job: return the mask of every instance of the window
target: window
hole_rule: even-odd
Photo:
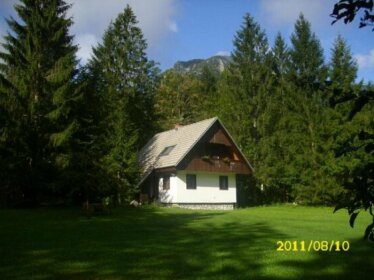
[[[187,174],[186,177],[186,185],[187,189],[196,189],[196,175],[194,174]]]
[[[169,190],[170,188],[170,177],[169,175],[165,175],[164,177],[163,175],[163,190]]]
[[[160,156],[164,156],[169,155],[172,150],[174,149],[175,145],[171,146],[168,146],[164,148],[160,154]]]
[[[219,186],[220,190],[228,190],[228,176],[219,176]]]

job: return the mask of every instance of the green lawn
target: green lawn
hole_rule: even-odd
[[[346,211],[342,211],[332,215],[332,208],[320,208],[284,206],[272,206],[243,209],[226,212],[157,208],[118,209],[110,216],[95,217],[89,220],[77,209],[0,210],[0,279],[7,279],[318,279],[368,279],[374,275],[374,245],[362,239],[364,228],[369,222],[369,216],[360,214],[357,219],[355,230],[348,227]],[[290,240],[305,241],[307,245],[310,240],[348,240],[350,244],[349,252],[276,252],[276,244],[277,240]]]

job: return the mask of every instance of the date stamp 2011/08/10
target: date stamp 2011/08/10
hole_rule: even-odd
[[[284,241],[277,241],[277,246],[276,251],[283,252],[311,252],[315,251],[316,252],[320,251],[325,252],[338,252],[343,251],[345,252],[349,250],[350,246],[349,241],[337,241],[333,240],[327,241],[326,240],[322,241],[315,240],[305,241],[291,241],[288,240]]]

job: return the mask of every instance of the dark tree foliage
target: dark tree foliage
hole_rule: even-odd
[[[5,36],[4,51],[0,53],[0,102],[2,121],[0,128],[1,176],[1,191],[8,200],[14,202],[18,199],[34,204],[52,195],[62,197],[66,195],[66,185],[64,181],[64,174],[70,167],[72,156],[71,139],[79,126],[73,114],[79,96],[75,90],[73,79],[76,74],[76,61],[75,54],[78,48],[72,44],[73,37],[67,32],[73,21],[65,16],[70,6],[61,0],[50,1],[44,0],[33,1],[29,0],[22,0],[20,4],[15,5],[20,21],[10,18],[7,22],[11,31]]]
[[[261,113],[266,105],[266,96],[270,91],[271,80],[270,69],[270,58],[268,41],[265,33],[251,15],[246,14],[243,19],[242,25],[234,37],[234,49],[232,55],[233,61],[229,67],[221,82],[221,89],[220,94],[222,98],[221,108],[217,108],[224,122],[231,125],[231,130],[239,143],[247,155],[255,166],[259,156],[255,147],[260,138],[260,125],[259,121]]]
[[[336,206],[335,211],[342,209],[347,209],[350,216],[349,224],[353,227],[356,218],[361,210],[368,211],[373,218],[372,223],[368,225],[365,231],[364,237],[374,241],[374,216],[373,212],[374,198],[374,133],[373,129],[374,125],[374,100],[373,87],[369,85],[368,89],[362,90],[357,94],[350,92],[346,92],[338,102],[345,102],[352,101],[352,108],[348,115],[347,120],[351,122],[361,114],[366,114],[369,118],[365,127],[348,135],[347,139],[341,142],[337,149],[336,154],[338,158],[345,157],[351,160],[359,159],[360,163],[356,165],[351,170],[347,170],[342,175],[342,181],[343,185],[348,192],[344,200]]]
[[[323,50],[317,37],[312,31],[310,24],[301,13],[295,24],[294,31],[291,36],[290,57],[290,73],[288,80],[291,86],[287,93],[290,98],[286,105],[290,109],[285,119],[288,119],[286,129],[290,131],[292,136],[289,140],[292,144],[287,152],[293,159],[287,164],[292,167],[294,179],[292,186],[296,201],[311,204],[332,204],[338,197],[340,188],[331,173],[335,166],[332,150],[333,143],[331,138],[333,126],[331,125],[334,119],[332,110],[328,108],[328,96],[321,86],[325,83],[328,71],[327,67],[324,62]]]
[[[360,23],[359,28],[362,28],[368,26],[373,26],[374,24],[373,4],[373,0],[339,0],[334,6],[333,12],[330,16],[336,19],[331,23],[333,24],[338,21],[342,19],[345,24],[352,22],[359,13],[361,11],[363,11],[363,15],[360,19]],[[374,27],[373,30],[374,32]]]
[[[368,225],[365,231],[364,237],[374,241],[374,217],[373,213],[374,197],[374,164],[373,157],[374,153],[373,110],[374,91],[373,86],[369,84],[366,88],[357,90],[355,87],[348,88],[343,84],[339,87],[332,87],[332,97],[330,102],[333,106],[337,106],[348,103],[350,108],[347,113],[347,119],[350,123],[361,114],[367,114],[369,120],[365,127],[350,133],[345,141],[338,146],[336,154],[338,158],[345,157],[356,159],[361,154],[360,163],[352,169],[346,171],[343,175],[343,185],[348,192],[347,196],[341,203],[336,206],[335,211],[343,208],[347,209],[350,216],[349,224],[353,227],[356,218],[361,210],[368,211],[373,218],[372,223]],[[364,15],[360,19],[360,23],[359,28],[374,25],[374,16],[372,12],[374,0],[342,0],[335,4],[331,16],[335,18],[332,24],[339,20],[343,19],[346,24],[352,22],[360,11],[364,11]],[[351,57],[345,57],[345,63],[349,63]],[[343,77],[339,76],[340,80],[344,81]],[[336,80],[331,82],[336,85]],[[339,48],[336,43],[335,48]],[[339,58],[342,59],[342,53]]]
[[[358,67],[357,63],[354,58],[349,47],[346,42],[339,34],[333,45],[331,61],[330,66],[329,77],[332,83],[334,88],[346,90],[350,89],[354,83],[357,76]]]
[[[219,77],[217,77],[215,73],[210,69],[206,65],[200,74],[197,78],[199,79],[201,87],[201,94],[203,98],[202,102],[200,104],[197,115],[198,119],[205,119],[209,118],[214,115],[214,111],[216,106],[217,94],[217,84]]]
[[[212,117],[214,116],[217,104],[217,83],[219,79],[219,71],[217,68],[217,73],[211,69],[205,64],[200,71],[193,73],[182,73],[173,69],[166,71],[162,74],[156,94],[155,110],[156,110],[158,126],[160,130],[167,130],[172,128],[177,124],[188,124]]]
[[[80,105],[77,109],[77,120],[80,128],[75,134],[72,144],[75,152],[72,159],[72,164],[66,179],[72,183],[70,190],[69,199],[74,203],[82,203],[82,201],[99,201],[100,198],[107,197],[111,195],[110,189],[107,182],[108,177],[104,169],[100,163],[100,160],[103,156],[102,137],[105,133],[106,128],[103,123],[107,109],[105,102],[104,96],[97,91],[97,87],[100,80],[96,72],[86,67],[82,67],[75,81],[82,95]]]
[[[272,74],[271,55],[266,35],[264,31],[251,15],[245,13],[240,28],[235,35],[233,43],[234,47],[232,54],[232,62],[227,69],[222,75],[217,87],[217,101],[214,109],[215,115],[219,116],[228,128],[247,157],[256,170],[256,174],[252,184],[246,188],[252,187],[259,188],[263,182],[261,180],[268,166],[264,162],[263,152],[266,148],[260,149],[264,135],[267,134],[268,121],[272,116],[268,112],[273,80]]]
[[[324,82],[326,77],[326,68],[324,64],[323,50],[318,39],[314,33],[312,32],[310,24],[301,13],[295,24],[294,31],[291,36],[291,40],[292,46],[290,50],[290,56],[291,64],[290,68],[291,78],[302,87],[307,86],[306,92],[307,94],[308,89]]]
[[[284,82],[286,78],[290,71],[290,51],[287,45],[286,44],[284,39],[280,33],[278,33],[275,39],[274,46],[272,49],[272,59],[273,63],[272,67],[277,79],[276,79],[279,83]]]
[[[137,152],[145,143],[154,132],[154,92],[158,81],[157,72],[153,62],[149,61],[145,53],[147,46],[141,30],[137,25],[137,20],[131,8],[127,6],[110,25],[103,37],[103,42],[93,50],[94,55],[88,66],[91,81],[94,80],[94,95],[101,100],[103,113],[101,122],[97,124],[103,132],[96,143],[101,151],[98,155],[100,165],[106,173],[106,183],[99,189],[108,188],[115,189],[118,204],[123,199],[130,199],[135,191],[137,181],[140,170],[137,164]]]
[[[189,124],[200,120],[201,112],[203,112],[205,108],[203,108],[204,99],[202,95],[202,83],[195,75],[179,73],[171,70],[165,72],[162,77],[156,93],[156,100],[155,107],[158,118],[158,126],[163,130],[167,130],[173,128],[175,124]]]
[[[301,15],[295,25],[290,48],[279,33],[276,38],[273,49],[269,49],[265,33],[250,15],[245,15],[242,25],[234,40],[233,62],[218,80],[217,89],[215,114],[221,118],[255,168],[254,177],[250,185],[258,189],[256,202],[270,203],[275,202],[295,202],[305,204],[332,204],[338,200],[342,190],[334,176],[337,168],[334,157],[332,132],[335,124],[334,111],[329,107],[328,96],[320,87],[327,77],[327,67],[324,63],[323,51],[318,40],[312,31],[309,22]]]

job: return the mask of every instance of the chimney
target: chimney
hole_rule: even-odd
[[[183,126],[183,125],[179,123],[175,123],[177,124],[174,124],[174,129],[177,130]]]

